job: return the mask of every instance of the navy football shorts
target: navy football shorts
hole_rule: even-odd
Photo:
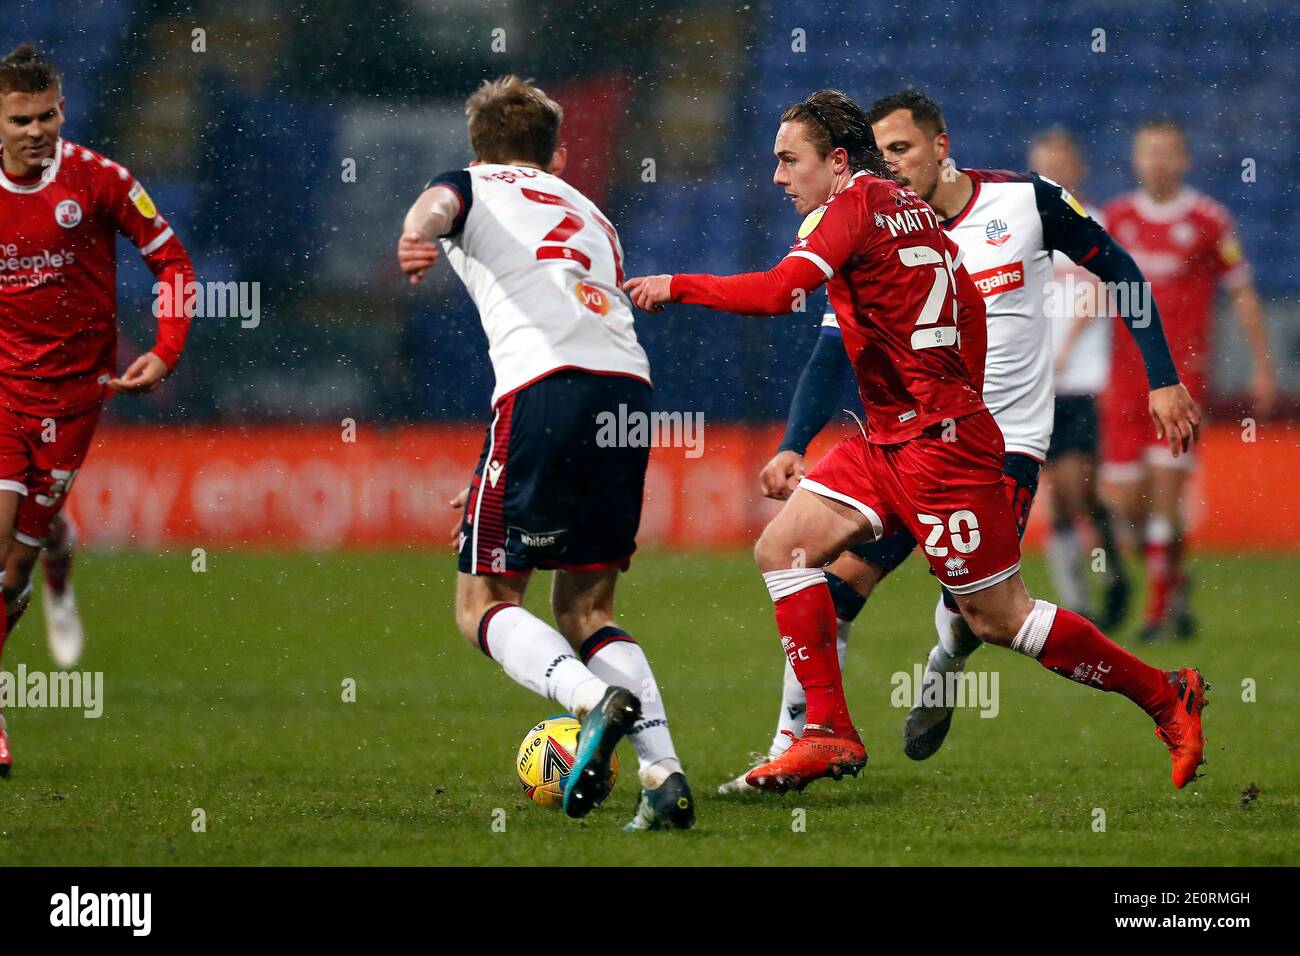
[[[525,573],[534,569],[559,569],[573,571],[626,570],[636,545],[649,452],[648,442],[637,448],[608,439],[619,430],[601,427],[607,418],[649,413],[651,389],[645,381],[627,376],[563,369],[499,400],[472,483],[462,520],[459,571],[480,575]]]
[[[1095,396],[1088,394],[1057,395],[1055,400],[1053,433],[1047,455],[1047,461],[1052,462],[1068,452],[1080,453],[1096,458],[1099,450],[1099,435],[1098,412]]]

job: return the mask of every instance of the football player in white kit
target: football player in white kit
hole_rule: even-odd
[[[876,101],[868,112],[876,141],[892,171],[943,217],[942,225],[962,251],[964,265],[985,297],[988,327],[983,399],[1003,432],[1006,451],[1004,481],[1022,534],[1052,433],[1053,407],[1051,326],[1043,310],[1055,249],[1107,280],[1142,288],[1145,280],[1131,258],[1060,185],[1032,173],[957,168],[949,158],[950,144],[940,106],[919,90],[904,90]],[[848,368],[833,312],[824,317],[819,340],[797,387],[781,448],[760,474],[761,487],[769,497],[787,499],[804,474],[803,451],[833,414]],[[1144,360],[1150,391],[1150,411],[1158,436],[1168,439],[1173,454],[1184,451],[1195,435],[1200,411],[1178,379],[1155,305],[1149,298],[1125,320]],[[910,554],[917,542],[905,532],[849,549],[825,570],[839,618],[839,651],[843,662],[850,627],[875,585]],[[955,600],[944,590],[934,612],[938,642],[927,660],[925,681],[943,686],[944,674],[960,671],[980,643],[957,612]],[[925,760],[939,750],[951,724],[952,706],[922,704],[911,709],[904,727],[904,750],[911,759]],[[785,750],[802,732],[805,705],[801,688],[787,662],[778,727],[764,762]],[[719,788],[722,793],[750,791],[743,774]]]
[[[1057,250],[1053,255],[1055,293],[1047,295],[1044,308],[1051,322],[1055,355],[1055,404],[1054,425],[1044,469],[1050,490],[1051,529],[1046,550],[1053,585],[1063,605],[1083,615],[1096,618],[1099,628],[1106,631],[1121,622],[1127,609],[1130,588],[1114,536],[1111,517],[1100,496],[1098,483],[1099,431],[1097,396],[1105,389],[1110,370],[1111,326],[1095,276]],[[1077,196],[1086,172],[1080,147],[1071,133],[1063,127],[1053,127],[1033,138],[1029,154],[1029,167]],[[1103,604],[1096,613],[1088,584],[1090,560],[1086,562],[1079,528],[1089,524],[1106,563],[1098,570],[1106,584]],[[1104,225],[1099,211],[1085,204],[1088,214]]]
[[[646,656],[632,637],[613,622],[617,575],[629,565],[640,517],[649,447],[623,447],[603,441],[598,424],[600,413],[650,411],[649,361],[636,338],[630,306],[622,292],[622,250],[615,229],[593,203],[561,178],[567,151],[557,143],[563,110],[532,83],[508,76],[484,84],[466,101],[474,163],[435,177],[410,209],[398,247],[399,266],[417,283],[443,251],[480,311],[496,380],[492,398],[493,417],[471,487],[452,504],[463,508],[456,604],[456,622],[465,639],[495,661],[518,683],[561,704],[583,722],[562,802],[568,816],[583,817],[609,794],[614,747],[625,734],[636,747],[642,791],[629,830],[684,828],[694,824],[694,802],[671,738],[661,695]],[[522,608],[524,593],[533,569],[552,569],[554,628]]]

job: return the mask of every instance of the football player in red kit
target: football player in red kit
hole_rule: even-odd
[[[839,91],[824,90],[785,110],[775,143],[776,182],[806,217],[790,253],[770,271],[726,277],[681,274],[633,278],[625,285],[638,307],[654,311],[674,301],[756,316],[787,313],[800,298],[826,283],[869,421],[863,433],[844,440],[809,473],[763,533],[754,552],[772,598],[783,649],[808,697],[805,732],[785,753],[748,773],[749,784],[766,789],[800,788],[821,777],[858,773],[867,754],[847,711],[836,648],[836,616],[823,567],[849,546],[905,528],[921,542],[935,575],[956,595],[961,612],[978,637],[1033,657],[1056,674],[1130,698],[1155,720],[1157,735],[1171,751],[1173,783],[1181,788],[1194,778],[1205,748],[1200,719],[1206,685],[1194,668],[1168,672],[1150,666],[1108,640],[1087,619],[1029,595],[1021,578],[1018,531],[1003,485],[1004,438],[982,400],[977,381],[959,351],[959,307],[982,312],[982,299],[929,206],[888,172],[861,107]],[[1190,411],[1179,432],[1190,443],[1197,425]]]
[[[144,190],[125,168],[93,151],[60,138],[65,108],[58,71],[30,45],[21,45],[0,62],[0,558],[3,562],[4,619],[0,623],[0,650],[27,605],[32,568],[84,460],[108,390],[129,394],[151,392],[178,362],[190,326],[184,303],[173,301],[173,288],[189,288],[194,274],[187,254]],[[156,307],[158,334],[155,345],[116,375],[115,235],[120,233],[132,241],[165,290]],[[0,715],[0,776],[8,776],[12,761],[5,725]]]
[[[1183,183],[1191,164],[1183,131],[1169,119],[1144,122],[1135,135],[1131,160],[1141,188],[1112,200],[1103,210],[1109,229],[1132,255],[1150,281],[1154,299],[1171,332],[1178,374],[1196,400],[1203,402],[1208,382],[1215,297],[1220,284],[1227,290],[1253,359],[1251,390],[1256,416],[1268,417],[1275,401],[1275,381],[1264,315],[1228,211],[1217,202]],[[1144,544],[1148,592],[1141,638],[1150,640],[1166,636],[1189,637],[1194,629],[1183,568],[1183,516],[1187,482],[1196,456],[1173,457],[1159,442],[1152,441],[1149,427],[1135,411],[1135,372],[1141,365],[1134,346],[1124,335],[1113,336],[1112,377],[1102,401],[1103,485],[1110,507],[1136,529]]]

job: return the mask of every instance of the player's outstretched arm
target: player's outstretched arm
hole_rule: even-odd
[[[439,258],[439,249],[433,240],[450,232],[462,209],[461,199],[450,187],[435,185],[424,191],[407,212],[403,226],[403,233],[399,240],[397,252],[399,269],[410,277],[411,284],[418,284]]]
[[[762,273],[749,273],[723,277],[705,274],[684,274],[635,277],[627,280],[623,287],[637,307],[650,312],[658,312],[668,302],[703,305],[716,310],[746,315],[777,315],[792,312],[800,300],[828,280],[821,268],[805,258],[792,255],[786,257],[774,268]]]

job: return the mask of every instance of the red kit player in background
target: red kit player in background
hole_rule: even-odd
[[[922,544],[935,574],[955,595],[962,615],[979,638],[1023,653],[1060,676],[1131,699],[1156,722],[1156,733],[1171,752],[1173,783],[1181,788],[1194,778],[1205,748],[1201,722],[1205,683],[1194,668],[1166,672],[1145,663],[1109,640],[1084,617],[1030,596],[1020,576],[1019,535],[1003,483],[1004,437],[982,400],[978,373],[967,367],[960,340],[961,312],[983,311],[982,299],[930,206],[893,177],[877,149],[865,112],[842,92],[826,89],[787,109],[775,139],[775,180],[805,219],[789,254],[771,271],[726,277],[683,274],[633,278],[625,286],[637,306],[654,312],[673,301],[749,315],[787,314],[801,297],[826,284],[869,420],[864,433],[842,440],[802,481],[763,533],[754,552],[773,601],[783,649],[807,697],[805,733],[779,757],[750,771],[746,781],[753,787],[782,790],[860,770],[868,757],[847,710],[836,646],[836,613],[823,568],[849,546],[905,528]],[[1196,412],[1190,401],[1180,405],[1174,425],[1186,446],[1196,433]]]
[[[54,66],[29,45],[21,45],[0,62],[0,558],[3,562],[4,617],[0,624],[0,651],[29,601],[31,570],[89,449],[101,409],[110,390],[131,395],[153,391],[179,360],[190,324],[183,304],[159,296],[157,344],[116,375],[116,234],[121,233],[134,244],[157,279],[170,292],[178,281],[187,289],[195,276],[186,252],[144,190],[125,168],[93,151],[59,138],[65,112],[59,76]],[[5,723],[0,714],[0,776],[9,776],[12,761]]]
[[[1275,382],[1263,312],[1229,214],[1220,204],[1183,183],[1191,164],[1183,131],[1171,120],[1158,119],[1145,122],[1135,134],[1131,161],[1140,189],[1112,200],[1103,210],[1108,229],[1131,254],[1151,284],[1152,293],[1167,328],[1179,377],[1196,401],[1204,404],[1208,383],[1215,295],[1220,284],[1227,290],[1253,359],[1251,390],[1256,416],[1268,417],[1275,400]],[[1174,457],[1156,440],[1138,405],[1141,361],[1129,336],[1113,335],[1111,379],[1102,403],[1103,489],[1111,509],[1135,529],[1144,544],[1148,593],[1141,637],[1147,641],[1166,636],[1189,637],[1195,629],[1188,604],[1188,582],[1183,570],[1183,532],[1186,485],[1196,456]]]

